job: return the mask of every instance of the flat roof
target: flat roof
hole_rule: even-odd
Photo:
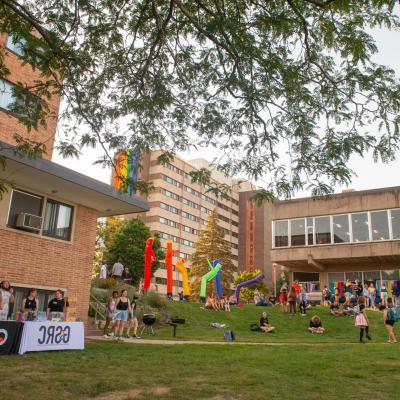
[[[15,151],[15,147],[7,144],[0,141],[0,155],[6,157],[6,167],[4,171],[0,171],[0,176],[9,181],[16,186],[20,185],[25,188],[55,197],[99,211],[99,217],[128,214],[148,211],[149,207],[147,201],[136,195],[131,196],[123,193],[111,186],[65,167],[46,159],[38,158],[33,159],[26,157],[22,157]]]
[[[390,187],[386,187],[370,189],[358,190],[354,190],[338,193],[334,193],[322,196],[313,196],[296,198],[284,200],[278,199],[273,202],[273,204],[279,204],[293,202],[299,202],[313,200],[321,200],[340,197],[346,197],[351,196],[364,195],[384,192],[389,191],[400,191],[400,186],[392,186]],[[257,193],[257,189],[252,191],[242,191],[243,194],[250,193]]]

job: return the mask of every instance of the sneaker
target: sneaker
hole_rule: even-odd
[[[135,339],[139,339],[141,338],[137,335],[135,335],[131,338]]]

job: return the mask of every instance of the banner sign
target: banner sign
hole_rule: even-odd
[[[26,352],[39,351],[84,349],[84,329],[83,322],[57,322],[48,321],[44,322],[25,322],[24,325],[19,352],[19,354],[23,354]]]
[[[20,346],[21,336],[23,329],[23,323],[15,321],[0,321],[0,355],[17,354]]]

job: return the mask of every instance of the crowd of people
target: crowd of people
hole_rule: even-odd
[[[139,324],[138,319],[138,307],[137,302],[138,298],[135,294],[131,302],[128,296],[128,291],[124,288],[120,293],[117,291],[113,291],[112,295],[108,300],[106,306],[106,319],[103,331],[105,337],[112,337],[117,340],[123,340],[124,334],[124,329],[126,328],[125,337],[138,339],[140,338],[137,333]]]
[[[41,309],[39,300],[37,294],[37,290],[34,288],[29,289],[26,296],[22,299],[21,303],[14,313],[15,303],[14,291],[9,282],[10,281],[4,280],[0,283],[0,319],[5,320],[15,319],[21,321],[33,321],[37,319]],[[57,290],[54,297],[49,300],[45,311],[42,311],[47,319],[54,319],[57,313],[57,319],[66,319],[68,315],[68,309],[69,305],[68,300],[63,298],[63,293],[61,290]]]

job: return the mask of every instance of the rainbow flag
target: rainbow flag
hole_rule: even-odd
[[[114,162],[115,162],[115,173],[113,183],[113,187],[125,193],[131,195],[136,193],[133,183],[138,180],[139,152],[136,150],[126,150],[116,154]]]

